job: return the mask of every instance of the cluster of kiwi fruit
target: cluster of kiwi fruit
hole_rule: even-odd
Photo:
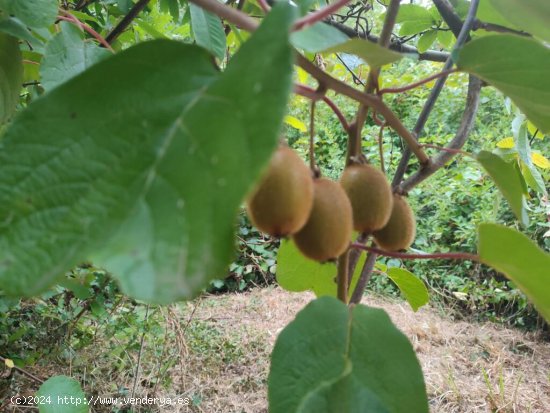
[[[315,176],[298,154],[285,144],[281,144],[272,157],[267,168],[258,184],[247,200],[247,212],[253,224],[261,231],[276,237],[291,237],[304,256],[320,262],[334,260],[348,248],[354,230],[361,233],[372,234],[378,246],[384,250],[395,251],[408,248],[414,240],[416,224],[414,215],[406,200],[399,195],[393,193],[385,175],[379,170],[368,164],[353,164],[346,167],[339,182]]]

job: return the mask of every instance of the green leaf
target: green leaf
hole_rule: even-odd
[[[337,269],[335,263],[319,263],[304,257],[291,240],[283,240],[278,251],[277,260],[276,278],[279,285],[286,290],[294,292],[313,291],[317,297],[326,296],[337,297],[337,287],[336,280]],[[353,291],[359,277],[365,258],[365,254],[362,254],[353,276],[350,290]]]
[[[41,41],[34,37],[20,20],[14,17],[10,17],[6,19],[0,20],[0,32],[6,33],[18,38],[25,40],[34,45],[36,44],[41,45]]]
[[[190,3],[189,5],[193,34],[198,45],[202,46],[208,50],[219,59],[223,59],[225,57],[226,45],[226,39],[220,18],[212,13],[201,8],[193,3]]]
[[[39,413],[88,413],[89,409],[87,403],[87,399],[79,383],[75,380],[66,376],[61,375],[52,377],[43,383],[40,387],[37,393],[39,403]]]
[[[495,24],[503,26],[517,29],[510,24],[495,8],[492,4],[492,0],[480,0],[478,8],[476,15],[477,18],[484,22]]]
[[[14,111],[19,101],[19,90],[20,92],[23,76],[23,68],[22,57],[17,39],[4,33],[0,33],[0,125],[10,118]]]
[[[448,30],[445,31],[441,30],[437,32],[437,39],[441,46],[446,49],[450,49],[455,39],[454,35],[453,35],[452,31]]]
[[[419,363],[408,339],[396,328],[383,310],[358,305],[349,310],[347,306],[334,298],[324,297],[309,303],[280,334],[274,347],[268,382],[269,412],[274,413],[333,413],[370,412],[374,413],[429,412],[424,381]]]
[[[426,52],[432,45],[435,41],[438,36],[438,31],[434,30],[430,30],[425,33],[421,35],[418,41],[417,47],[419,52],[422,53]]]
[[[66,22],[61,22],[61,30],[50,40],[46,46],[44,55],[40,69],[42,86],[48,91],[67,81],[90,67],[100,61],[111,55],[111,52],[103,48],[98,47],[95,43],[85,42],[79,29],[71,24]]]
[[[529,219],[524,206],[523,186],[521,178],[517,171],[512,164],[505,161],[499,156],[486,151],[482,151],[477,154],[476,159],[483,167],[491,177],[503,195],[507,200],[517,218],[524,226],[528,225]]]
[[[424,282],[409,271],[401,268],[393,267],[388,270],[387,273],[388,277],[395,283],[402,293],[407,301],[415,312],[422,306],[429,302],[429,294]]]
[[[303,30],[298,31],[291,34],[291,43],[297,48],[312,53],[318,53],[340,44],[344,43],[349,40],[349,37],[339,30],[325,23],[319,22]]]
[[[466,44],[460,52],[457,65],[462,70],[476,75],[509,96],[512,100],[543,133],[550,132],[550,77],[547,70],[550,66],[550,49],[532,39],[514,35],[501,34],[482,37]]]
[[[7,13],[16,17],[26,25],[33,28],[44,28],[53,24],[56,18],[58,10],[58,0],[0,0],[0,9],[7,11]]]
[[[490,0],[492,5],[503,17],[514,25],[540,38],[545,41],[550,42],[550,2],[546,0]]]
[[[514,141],[517,148],[518,155],[521,161],[521,170],[526,180],[533,189],[540,193],[546,195],[547,191],[545,185],[544,180],[532,161],[532,154],[527,132],[526,124],[524,121],[514,135]]]
[[[482,261],[505,275],[514,282],[517,287],[526,294],[546,320],[550,322],[550,255],[542,250],[532,241],[524,235],[512,229],[493,224],[481,224],[479,228],[479,254]]]
[[[402,24],[399,33],[402,36],[406,36],[416,34],[431,28],[434,23],[433,17],[429,10],[421,6],[412,4],[405,4],[400,6],[396,21],[397,23]]]
[[[401,59],[403,55],[386,48],[367,40],[355,38],[333,47],[323,50],[323,53],[346,53],[353,54],[361,58],[372,67],[379,67],[386,64],[392,63]]]
[[[98,266],[103,266],[118,279],[125,293],[147,301],[165,303],[194,296],[212,279],[222,277],[233,256],[234,221],[241,202],[276,147],[292,82],[292,53],[288,40],[288,33],[294,12],[291,6],[281,3],[274,7],[261,26],[241,48],[221,76],[205,49],[175,41],[159,40],[142,43],[101,62],[35,101],[14,120],[0,142],[0,279],[3,290],[12,295],[33,295],[47,288],[77,263],[90,259]],[[272,59],[256,59],[258,53],[266,53]]]

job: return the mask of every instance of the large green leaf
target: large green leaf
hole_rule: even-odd
[[[18,19],[10,16],[9,18],[0,19],[0,32],[6,33],[18,38],[25,40],[33,45],[41,45],[41,41],[34,37],[24,24]]]
[[[542,250],[532,241],[524,235],[510,228],[493,224],[482,224],[479,228],[479,246],[478,250],[481,260],[486,264],[501,272],[516,284],[533,302],[541,314],[550,322],[550,255]]]
[[[307,52],[314,53],[318,53],[340,44],[344,43],[349,40],[349,37],[339,30],[323,22],[319,22],[303,30],[292,33],[291,38],[291,42],[296,48],[305,50]]]
[[[514,35],[502,34],[482,37],[466,44],[459,54],[457,64],[460,69],[476,75],[498,89],[511,98],[514,102],[543,133],[550,133],[550,77],[547,70],[550,66],[550,49],[533,39]]]
[[[304,257],[291,240],[283,240],[278,251],[276,276],[278,284],[286,290],[294,292],[313,291],[317,297],[326,296],[337,297],[337,287],[336,280],[337,268],[334,263],[319,263]],[[357,264],[352,280],[350,290],[353,291],[357,282],[365,260],[365,254],[362,254]]]
[[[490,0],[492,5],[503,17],[514,25],[550,43],[550,1],[546,0]]]
[[[322,297],[308,304],[280,334],[274,347],[268,384],[269,409],[271,413],[340,413],[363,412],[377,413],[428,412],[428,404],[421,368],[409,341],[392,323],[384,310],[358,305],[349,310],[347,306],[334,298]]]
[[[191,19],[192,30],[197,44],[207,49],[219,59],[224,59],[226,48],[226,38],[220,18],[212,13],[201,8],[193,3],[189,3],[189,7]]]
[[[407,301],[415,312],[422,306],[429,302],[429,294],[424,282],[409,271],[405,269],[393,267],[393,268],[388,269],[387,274],[390,279],[395,283],[402,293]]]
[[[43,383],[40,387],[37,393],[39,404],[39,413],[88,413],[89,409],[88,405],[88,401],[79,383],[75,380],[66,376],[61,375],[52,377]]]
[[[288,40],[288,33],[294,12],[289,5],[281,4],[274,7],[259,29],[241,48],[224,73],[219,75],[205,49],[177,42],[158,40],[140,44],[99,63],[36,101],[15,120],[0,143],[0,281],[4,290],[12,295],[32,295],[44,290],[75,264],[89,258],[113,273],[126,293],[141,299],[164,303],[194,296],[211,279],[222,276],[233,255],[234,218],[243,199],[276,146],[291,87],[292,53]],[[271,59],[256,59],[259,53],[270,55]]]
[[[16,38],[0,32],[0,125],[6,121],[12,115],[19,100],[19,90],[20,92],[23,76],[23,69],[22,56],[19,47],[18,42]]]
[[[355,38],[333,47],[323,50],[324,53],[340,53],[338,52],[353,54],[361,58],[371,66],[377,67],[397,61],[403,57],[403,55],[381,46],[373,42],[357,38]]]
[[[482,151],[477,154],[476,158],[491,177],[503,195],[507,200],[517,218],[524,226],[528,225],[529,219],[524,206],[524,190],[522,180],[517,170],[512,163],[507,162],[497,155],[486,151]]]
[[[52,89],[62,83],[67,81],[99,61],[107,57],[111,54],[107,49],[101,48],[94,43],[84,42],[79,29],[71,24],[62,21],[61,26],[61,31],[54,36],[47,44],[40,69],[42,86],[47,90]]]
[[[419,5],[409,4],[405,4],[400,6],[397,17],[396,22],[402,25],[399,32],[400,36],[406,36],[416,34],[428,29],[430,29],[435,22],[432,15],[429,10]]]
[[[38,28],[48,27],[49,25],[53,24],[57,15],[59,5],[57,0],[0,0],[0,10],[3,10],[16,17],[29,27]]]

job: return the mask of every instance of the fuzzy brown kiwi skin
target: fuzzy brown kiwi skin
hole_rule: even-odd
[[[313,179],[310,170],[297,153],[287,146],[280,145],[272,157],[266,171],[254,191],[248,199],[247,204],[247,212],[253,224],[262,232],[278,237],[283,237],[296,233],[304,226],[309,216],[313,203]]]
[[[413,212],[405,198],[401,197],[400,195],[394,194],[393,206],[391,216],[385,227],[378,231],[374,232],[374,238],[379,247],[387,251],[397,251],[407,249],[413,243],[416,233],[416,220]]]
[[[294,242],[303,255],[313,260],[324,262],[335,259],[348,248],[353,230],[353,216],[351,204],[340,184],[325,178],[314,179],[314,201],[310,216],[304,227],[297,233],[293,237]]]
[[[383,172],[373,166],[365,164],[356,164],[347,167],[343,172],[340,182],[349,197],[353,210],[354,229],[362,233],[371,233],[384,227],[387,223],[391,215],[393,201],[393,197],[391,187]]]

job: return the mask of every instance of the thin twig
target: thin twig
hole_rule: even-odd
[[[348,166],[356,158],[361,154],[361,139],[363,127],[366,120],[369,107],[360,102],[354,123],[355,127],[352,134],[350,134],[348,147],[347,162]],[[390,41],[393,28],[395,24],[400,4],[400,0],[391,0],[387,10],[381,34],[378,40],[378,44],[383,47],[387,47]],[[379,67],[371,67],[368,77],[364,93],[369,94],[378,88]]]
[[[451,74],[458,72],[458,69],[450,69],[437,73],[419,81],[410,84],[405,86],[393,88],[385,88],[378,91],[378,94],[381,95],[389,93],[400,93],[408,91],[430,82],[434,80],[442,77],[446,77]]]
[[[111,45],[124,31],[143,9],[146,7],[150,0],[139,0],[130,10],[128,13],[108,35],[105,40]]]
[[[305,16],[297,20],[294,24],[292,30],[295,31],[301,30],[318,22],[323,20],[345,5],[351,1],[349,0],[338,0],[333,3],[327,5],[327,6]]]
[[[337,291],[338,299],[347,305],[348,299],[348,288],[349,266],[349,250],[346,250],[338,259],[337,287]]]
[[[404,259],[436,259],[459,260],[469,260],[479,262],[481,262],[479,256],[474,254],[457,252],[445,253],[416,254],[396,252],[386,251],[378,248],[372,247],[357,243],[351,244],[351,248],[356,248],[375,253],[379,255],[384,256],[395,258]]]
[[[384,156],[383,145],[384,129],[386,125],[385,122],[384,124],[380,126],[379,134],[378,139],[378,144],[380,163],[380,168],[383,174],[386,174],[385,167]]]
[[[304,85],[299,84],[295,84],[294,89],[295,93],[310,99],[315,100],[323,100],[331,109],[335,113],[343,127],[347,131],[350,127],[345,117],[337,105],[329,98],[325,94],[321,94],[314,89]]]
[[[146,325],[148,320],[149,310],[151,305],[147,304],[143,324],[143,329],[140,342],[140,346],[138,354],[138,357],[135,370],[135,374],[133,386],[131,394],[131,398],[134,397],[139,377],[139,372],[142,356],[144,346],[144,342],[146,333]]]
[[[315,159],[315,146],[314,142],[315,132],[315,111],[316,101],[312,99],[310,106],[310,112],[309,135],[310,133],[309,140],[309,159],[310,169],[315,175],[317,171],[317,167]]]
[[[13,369],[20,373],[37,382],[41,384],[45,381],[39,378],[27,371],[19,367],[14,365]],[[0,356],[0,362],[4,363],[5,365],[6,358]]]
[[[435,50],[431,50],[424,52],[419,52],[417,48],[406,44],[402,44],[397,42],[394,42],[389,44],[388,48],[392,50],[400,53],[416,55],[419,60],[423,60],[444,63],[449,57],[449,53]],[[339,22],[327,19],[323,22],[337,29],[351,38],[361,38],[369,41],[373,43],[378,43],[378,37],[374,35],[360,33],[354,29]]]
[[[71,23],[84,30],[94,37],[99,43],[112,52],[114,51],[107,41],[98,33],[92,28],[86,24],[79,21],[76,17],[65,11],[61,10],[66,16],[57,16],[57,19],[67,21]]]
[[[371,251],[368,255],[366,260],[364,264],[358,281],[353,292],[350,300],[350,304],[358,304],[361,300],[365,291],[367,285],[369,281],[372,276],[374,268],[378,254]]]

